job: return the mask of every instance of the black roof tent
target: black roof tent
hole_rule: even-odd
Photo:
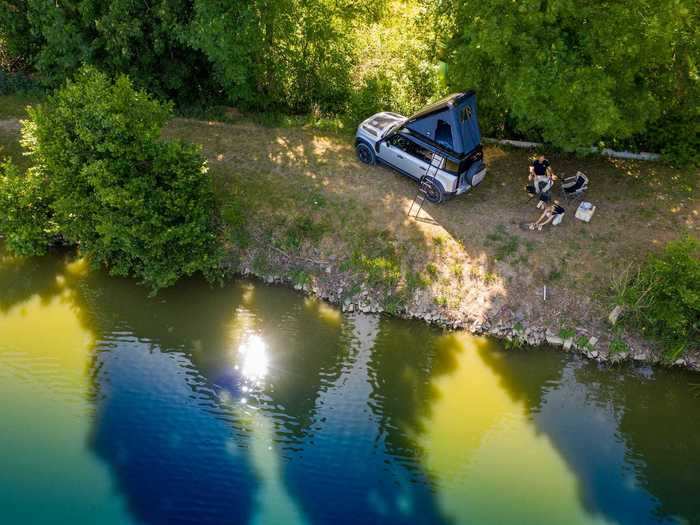
[[[424,140],[437,149],[441,150],[447,156],[461,159],[468,155],[480,145],[481,140],[479,127],[478,123],[475,92],[471,90],[463,93],[452,94],[424,108],[407,119],[403,127],[410,130],[411,134]]]

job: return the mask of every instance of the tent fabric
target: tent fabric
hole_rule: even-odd
[[[477,114],[476,97],[474,91],[453,94],[426,107],[409,118],[404,127],[460,155],[464,155],[470,152],[480,144],[481,140]]]

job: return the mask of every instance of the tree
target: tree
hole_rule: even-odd
[[[326,111],[340,111],[349,91],[349,76],[353,58],[353,42],[349,32],[354,11],[354,2],[339,2],[328,0],[251,0],[227,3],[214,0],[195,0],[194,16],[187,32],[189,44],[205,53],[213,65],[215,75],[231,103],[254,109],[306,112],[316,106]]]
[[[7,165],[0,186],[0,195],[5,195],[6,217],[0,225],[7,230],[11,248],[22,253],[36,253],[46,249],[52,235],[60,235],[64,241],[73,244],[95,264],[104,265],[113,275],[137,277],[155,290],[173,284],[179,277],[199,272],[213,278],[219,266],[220,250],[215,230],[216,208],[205,161],[196,146],[180,142],[166,142],[159,139],[162,126],[170,114],[170,107],[135,89],[125,75],[111,83],[108,76],[91,68],[82,68],[74,81],[69,81],[43,104],[29,110],[30,118],[24,123],[22,142],[34,164],[23,177]],[[40,203],[39,211],[28,212],[32,202]],[[26,195],[31,197],[14,201],[12,195]]]
[[[486,125],[493,130],[505,126],[531,137],[537,134],[546,141],[566,149],[589,146],[600,139],[629,137],[643,132],[675,107],[698,108],[698,4],[691,0],[642,0],[632,3],[621,0],[606,1],[536,0],[514,3],[509,0],[482,1],[456,0],[451,4],[456,16],[456,31],[449,45],[449,81],[454,86],[475,86],[481,94],[480,109]],[[684,134],[698,131],[686,128]],[[683,132],[674,139],[683,139]]]
[[[203,54],[182,40],[182,30],[192,17],[192,0],[156,0],[148,2],[83,0],[57,3],[49,0],[26,0],[28,17],[33,33],[44,42],[36,57],[35,65],[50,84],[59,85],[83,64],[91,64],[110,74],[127,74],[137,86],[147,89],[162,98],[169,98],[182,103],[192,102],[211,95],[214,90],[209,62]]]
[[[0,231],[4,234],[6,247],[14,253],[23,256],[39,255],[44,253],[54,240],[57,232],[47,197],[43,192],[41,179],[34,173],[22,174],[16,166],[9,160],[5,160],[0,165],[0,209],[4,210],[0,214]]]
[[[601,142],[614,147],[658,151],[678,161],[700,163],[700,73],[700,4],[693,0],[608,0],[601,2],[590,0],[344,0],[153,0],[148,2],[83,0],[0,0],[0,45],[0,61],[34,68],[51,87],[59,85],[83,64],[91,64],[112,75],[128,74],[136,86],[183,106],[193,103],[230,104],[254,111],[336,114],[353,123],[382,108],[408,113],[448,92],[474,88],[479,92],[480,119],[485,132],[544,141],[570,151]]]
[[[30,21],[28,17],[27,0],[0,0],[0,69],[11,72],[27,68],[32,62],[41,45],[41,41],[32,34]]]
[[[439,9],[437,3],[430,0],[418,0],[411,2],[387,0],[383,2],[375,2],[372,9],[356,28],[353,40],[356,49],[357,59],[351,75],[353,87],[346,112],[355,123],[375,112],[389,110],[409,115],[428,103],[445,94],[446,87],[442,81],[439,63],[443,49],[439,35],[444,34],[449,17]]]

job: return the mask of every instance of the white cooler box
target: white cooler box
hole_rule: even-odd
[[[576,218],[585,222],[590,222],[591,219],[596,209],[596,206],[589,202],[583,201],[579,206],[575,214]]]

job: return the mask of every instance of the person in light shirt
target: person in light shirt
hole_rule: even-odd
[[[550,205],[546,206],[541,216],[533,223],[529,225],[529,230],[536,230],[541,231],[544,226],[549,223],[554,221],[560,215],[564,215],[565,209],[560,205],[558,200],[556,200]],[[552,224],[556,224],[559,222],[555,222]]]

